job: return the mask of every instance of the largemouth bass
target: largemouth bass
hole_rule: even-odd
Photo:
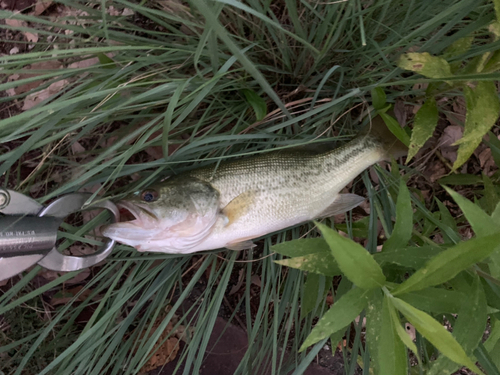
[[[221,163],[218,168],[204,167],[170,178],[164,182],[135,193],[118,202],[118,206],[129,211],[136,219],[106,226],[103,230],[103,235],[142,251],[186,254],[206,250],[225,248],[237,250],[253,247],[251,240],[276,231],[315,219],[329,217],[350,210],[363,202],[365,198],[352,194],[338,194],[346,185],[368,167],[377,162],[406,154],[407,148],[391,134],[378,116],[373,122],[371,129],[343,146],[327,151],[296,149],[274,151],[262,155]]]

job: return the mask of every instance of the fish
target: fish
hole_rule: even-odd
[[[320,149],[294,148],[276,150],[255,156],[223,162],[216,167],[206,166],[173,176],[162,182],[133,193],[117,203],[118,207],[129,212],[135,219],[106,225],[101,231],[104,236],[133,247],[140,251],[182,254],[225,248],[235,250],[249,249],[254,246],[253,240],[262,236],[317,219],[325,218],[348,211],[362,203],[366,198],[353,194],[340,194],[341,190],[364,170],[377,162],[402,156],[407,153],[407,147],[389,131],[380,117],[375,117],[370,125],[369,129],[339,148]]]

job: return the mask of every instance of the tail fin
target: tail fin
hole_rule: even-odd
[[[380,116],[376,116],[368,126],[366,130],[361,133],[359,136],[368,140],[376,142],[386,155],[386,159],[396,158],[407,155],[408,151],[408,147],[403,144],[387,127],[384,121]]]

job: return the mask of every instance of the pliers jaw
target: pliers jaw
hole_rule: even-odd
[[[71,214],[87,208],[103,208],[111,212],[115,221],[119,221],[119,210],[111,201],[105,200],[91,204],[87,204],[92,195],[85,193],[75,193],[62,196],[45,207],[29,197],[14,191],[0,188],[0,280],[5,280],[37,264],[54,271],[76,271],[97,264],[110,255],[115,244],[115,240],[107,239],[102,248],[95,253],[82,257],[71,256],[60,253],[55,246],[57,239],[57,231],[64,218]]]

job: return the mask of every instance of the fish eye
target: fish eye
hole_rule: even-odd
[[[156,190],[148,189],[149,190],[144,190],[141,194],[141,199],[146,202],[152,202],[157,200],[159,195],[158,196],[158,192]]]

